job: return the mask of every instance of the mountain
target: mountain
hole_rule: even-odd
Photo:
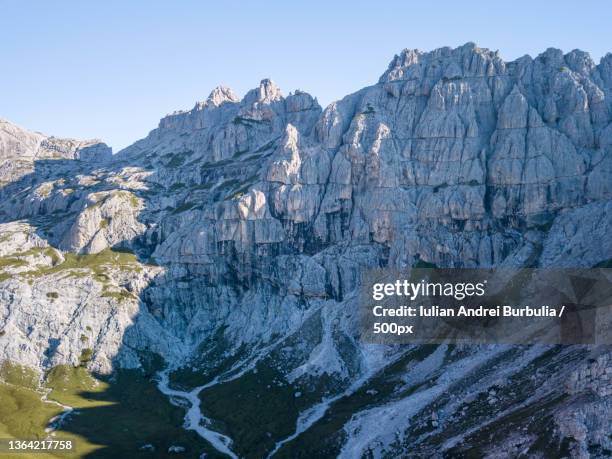
[[[8,368],[34,371],[42,388],[61,368],[94,374],[112,387],[124,370],[151,380],[183,408],[198,399],[207,421],[198,432],[207,439],[206,453],[254,458],[273,457],[610,457],[612,362],[610,346],[427,345],[391,346],[364,344],[359,339],[358,290],[362,273],[371,268],[405,268],[423,263],[444,267],[601,267],[612,260],[612,53],[596,65],[586,52],[549,49],[537,57],[505,62],[497,53],[470,43],[456,49],[406,50],[395,56],[378,82],[322,109],[313,96],[299,90],[285,97],[272,81],[264,80],[240,100],[229,88],[219,87],[192,109],[167,115],[147,137],[112,156],[105,144],[48,137],[0,122],[0,357]],[[103,407],[67,419],[61,429],[95,438],[82,424],[89,414],[103,420]],[[198,425],[197,402],[189,412],[187,427]],[[107,454],[128,454],[108,439]],[[139,438],[144,448],[161,454],[160,446]]]

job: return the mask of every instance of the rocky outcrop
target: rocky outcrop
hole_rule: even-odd
[[[46,136],[42,134],[25,130],[5,120],[0,119],[0,186],[20,178],[33,171],[35,161],[50,159],[61,159],[93,161],[106,161],[112,156],[112,149],[98,140],[82,141],[71,139],[65,139]]]

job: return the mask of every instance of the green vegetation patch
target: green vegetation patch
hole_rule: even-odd
[[[0,379],[6,383],[12,384],[31,389],[37,389],[39,386],[40,374],[33,369],[7,361],[6,359],[0,366]]]
[[[372,107],[370,103],[367,103],[366,108],[361,114],[365,115],[374,114],[376,113],[375,109]]]
[[[178,154],[174,155],[171,155],[171,160],[166,163],[166,167],[171,168],[177,168],[181,166],[185,163],[186,157],[182,155]]]
[[[232,163],[232,159],[224,159],[226,160],[222,160],[215,162],[211,162],[205,163],[200,166],[201,171],[204,171],[217,168],[222,167],[231,163]]]
[[[236,179],[229,179],[224,181],[220,184],[218,186],[219,189],[226,189],[234,187],[241,184],[240,180]]]
[[[206,190],[210,189],[213,185],[213,183],[209,182],[205,183],[204,183],[191,187],[192,190]]]
[[[107,384],[99,381],[90,374],[84,366],[74,367],[67,365],[58,365],[49,371],[46,376],[45,384],[50,390],[48,398],[63,404],[77,408],[98,405],[97,401],[92,398],[82,397],[85,393],[92,395],[98,392],[102,392],[107,388]]]
[[[23,252],[18,252],[5,257],[0,257],[0,282],[14,277],[16,275],[6,272],[1,272],[4,270],[30,266],[29,265],[29,261],[25,258],[36,256],[42,256],[49,257],[54,265],[60,261],[60,256],[56,250],[50,247],[44,248],[32,248]],[[22,273],[17,274],[21,275]]]
[[[243,160],[244,161],[248,161],[250,162],[259,159],[265,155],[263,153],[259,153],[257,154],[250,155]]]
[[[225,200],[237,199],[249,191],[249,190],[259,179],[258,175],[254,175],[243,181],[233,180],[229,180],[220,185],[220,187],[227,188],[234,188],[226,195]]]
[[[19,257],[36,256],[44,256],[50,258],[54,265],[61,261],[61,257],[57,250],[52,247],[38,248],[32,248],[27,251],[14,254]]]
[[[173,192],[176,191],[180,190],[186,187],[186,186],[184,183],[180,182],[175,182],[177,183],[173,183],[169,188],[169,191]]]
[[[190,202],[186,202],[181,205],[174,209],[173,208],[172,214],[178,214],[186,211],[191,209],[197,205],[196,203]]]
[[[82,366],[86,366],[91,360],[93,356],[93,350],[90,348],[87,348],[83,349],[79,358],[80,365]]]
[[[128,196],[129,201],[132,208],[138,208],[140,203],[138,199],[133,193],[129,192],[122,192],[120,193],[125,193],[130,196]]]
[[[249,152],[249,150],[247,149],[243,150],[239,150],[234,153],[232,157],[234,158],[238,158],[243,155]]]
[[[62,412],[62,408],[55,404],[46,402],[42,399],[43,393],[38,390],[40,378],[37,372],[29,368],[12,363],[5,360],[0,367],[0,437],[7,439],[26,439],[33,440],[47,438],[45,430],[50,419]],[[34,454],[20,454],[14,456],[20,459],[43,459],[60,457],[42,453]]]
[[[26,266],[29,264],[26,261],[16,257],[12,256],[8,257],[0,257],[0,269],[5,268],[12,268]]]
[[[49,420],[63,411],[61,407],[54,404],[46,403],[41,399],[42,394],[32,389],[0,381],[0,435],[5,438],[30,439],[43,439],[47,436],[45,429]],[[24,458],[23,454],[15,457]],[[42,457],[37,454],[31,457]]]
[[[165,166],[172,168],[177,168],[185,164],[185,161],[194,154],[194,150],[184,150],[184,151],[168,155],[171,159]]]
[[[278,138],[277,138],[265,144],[256,150],[254,153],[262,153],[272,149],[275,147],[275,144]]]
[[[106,288],[102,291],[101,297],[112,298],[119,302],[136,299],[138,298],[135,295],[128,291],[124,289],[116,290],[110,290]]]
[[[186,449],[181,458],[199,458],[202,453],[206,453],[208,458],[224,457],[215,453],[214,449],[194,432],[183,429],[185,409],[172,405],[167,397],[158,390],[150,375],[137,370],[120,370],[110,376],[92,375],[83,367],[58,366],[49,372],[46,385],[51,388],[49,398],[73,407],[77,410],[77,414],[68,418],[57,433],[58,437],[75,436],[82,457],[93,458],[167,458],[169,446],[181,446]],[[154,451],[140,450],[142,446],[149,444],[155,447]]]
[[[236,380],[216,385],[200,394],[204,412],[218,423],[216,427],[228,433],[236,441],[235,450],[241,457],[265,457],[277,441],[293,433],[300,407],[300,399],[295,397],[295,388],[288,384],[280,384],[284,379],[281,373],[271,367],[259,364],[256,372],[248,373]]]
[[[81,255],[67,252],[64,256],[64,262],[51,266],[39,266],[32,269],[18,274],[30,280],[34,278],[57,274],[63,274],[74,277],[82,277],[91,276],[100,283],[107,284],[110,278],[108,272],[109,270],[114,269],[125,271],[134,271],[138,272],[142,271],[142,267],[138,262],[136,257],[133,253],[109,249],[106,249],[96,254],[85,254]],[[110,296],[115,297],[112,293],[104,296]],[[122,292],[121,297],[126,296]]]
[[[251,118],[247,118],[239,116],[237,116],[233,119],[232,123],[235,125],[241,125],[247,127],[252,127],[253,125],[264,124],[264,121]]]
[[[612,268],[612,259],[608,259],[608,260],[603,261],[595,265],[595,268]]]

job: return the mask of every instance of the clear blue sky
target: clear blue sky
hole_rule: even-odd
[[[591,53],[596,62],[612,48],[612,3],[608,1],[432,1],[264,1],[100,1],[36,1],[0,0],[0,115],[30,129],[55,135],[82,138],[100,137],[117,150],[146,135],[167,112],[192,107],[196,100],[205,99],[214,85],[227,84],[241,96],[266,76],[276,81],[285,94],[297,88],[317,96],[323,105],[376,81],[394,55],[404,48],[430,49],[442,46],[458,46],[468,41],[499,51],[507,61],[526,54],[535,55],[552,46],[568,51],[577,47]]]

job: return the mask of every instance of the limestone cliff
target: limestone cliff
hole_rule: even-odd
[[[225,405],[210,408],[211,417],[222,422],[241,456],[263,457],[272,451],[294,457],[385,457],[483,454],[491,457],[546,454],[548,450],[577,457],[605,457],[612,449],[609,437],[611,393],[609,348],[492,346],[385,347],[359,343],[356,296],[362,271],[372,267],[410,267],[421,261],[447,267],[593,267],[612,258],[612,54],[605,56],[597,66],[585,52],[552,50],[506,63],[497,53],[469,43],[457,49],[405,50],[395,57],[378,82],[322,109],[313,97],[299,90],[285,97],[272,81],[264,80],[240,100],[229,88],[219,87],[193,109],[169,115],[146,137],[113,156],[104,144],[50,138],[0,122],[0,357],[38,368],[78,362],[86,348],[92,351],[90,369],[109,373],[114,366],[139,367],[143,353],[159,353],[173,369],[183,367],[207,381],[218,380],[201,398],[245,392],[241,411],[262,418],[249,437],[241,437]],[[270,391],[279,403],[261,415],[258,403]],[[270,419],[285,415],[287,424],[280,427]]]

